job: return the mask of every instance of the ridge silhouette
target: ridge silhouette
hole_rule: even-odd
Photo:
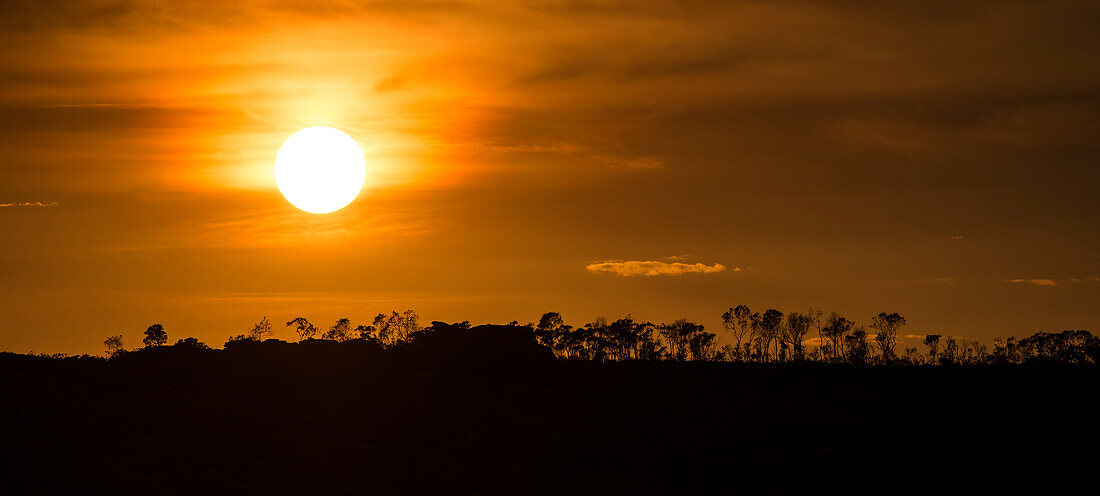
[[[367,326],[341,319],[323,331],[302,317],[287,323],[302,339],[295,344],[271,338],[267,319],[215,349],[191,337],[127,352],[117,334],[104,343],[111,357],[0,354],[0,382],[6,402],[0,420],[8,428],[0,445],[0,477],[6,494],[194,494],[198,493],[273,494],[670,494],[847,492],[929,493],[968,487],[973,492],[999,492],[1035,486],[1052,491],[1091,481],[1093,458],[1077,454],[1095,447],[1100,435],[1089,427],[1098,414],[1096,337],[1085,331],[1042,333],[1001,342],[983,356],[957,339],[929,336],[930,353],[890,355],[889,335],[901,326],[900,316],[884,314],[872,324],[876,338],[841,316],[800,316],[761,314],[730,309],[733,330],[744,316],[749,347],[720,346],[702,326],[683,320],[667,324],[602,319],[574,329],[558,314],[546,313],[537,324],[482,325],[436,322],[422,328],[412,312],[382,314]],[[842,347],[810,350],[794,345],[794,340],[815,333]],[[168,328],[152,325],[150,342],[168,342]]]

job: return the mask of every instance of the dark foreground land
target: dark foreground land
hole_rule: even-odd
[[[110,360],[63,360],[7,354],[0,356],[2,442],[0,446],[0,494],[395,494],[549,494],[884,493],[990,493],[1037,487],[1049,491],[1096,486],[1098,410],[1094,401],[1100,382],[1097,369],[1060,367],[905,368],[650,362],[604,363],[556,361],[524,343],[494,350],[452,341],[385,351],[366,344],[319,342],[297,345],[271,342],[227,351],[150,350]]]

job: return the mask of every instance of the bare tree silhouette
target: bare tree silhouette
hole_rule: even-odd
[[[105,347],[107,356],[110,357],[120,354],[124,349],[123,336],[121,334],[108,337],[103,343]]]
[[[285,326],[294,328],[300,340],[312,339],[318,331],[316,327],[305,318],[299,316],[287,322]]]
[[[266,316],[264,316],[260,321],[251,327],[247,333],[247,337],[256,341],[262,341],[273,334],[271,325]]]

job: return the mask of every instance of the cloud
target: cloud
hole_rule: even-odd
[[[1020,284],[1022,283],[1033,284],[1037,286],[1055,286],[1058,284],[1052,279],[1028,279],[1019,278],[1015,279],[1008,279],[1004,282]]]
[[[628,158],[603,155],[598,155],[597,158],[612,166],[630,169],[659,169],[664,167],[664,162],[654,157],[646,157]]]
[[[960,240],[964,238],[964,236],[962,235],[952,235],[947,238],[947,239],[952,240]]]
[[[700,263],[688,264],[677,262],[670,263],[658,261],[607,261],[587,265],[586,270],[593,273],[609,273],[624,277],[669,275],[669,276],[693,273],[707,274],[721,272],[728,268],[720,263],[709,265]],[[737,272],[743,269],[735,267],[733,271]]]
[[[31,202],[0,202],[0,208],[7,207],[55,207],[59,205],[59,203],[50,201],[45,202],[41,201],[35,201]]]

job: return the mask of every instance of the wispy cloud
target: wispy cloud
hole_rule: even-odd
[[[659,169],[664,167],[664,162],[654,157],[619,157],[604,155],[598,155],[597,158],[612,166],[630,169]]]
[[[40,201],[35,201],[33,202],[0,202],[0,208],[7,207],[56,207],[60,203],[51,201],[46,202]]]
[[[625,277],[642,276],[646,277],[664,275],[673,276],[694,273],[707,274],[721,272],[728,268],[720,263],[708,265],[702,263],[690,264],[675,262],[671,263],[658,261],[606,261],[587,265],[586,270],[593,273],[607,273]],[[736,267],[732,271],[738,272],[743,269]]]
[[[952,240],[960,240],[964,238],[964,236],[962,235],[952,235],[947,237],[947,239]]]
[[[1057,286],[1057,282],[1052,279],[1047,279],[1043,278],[1031,279],[1018,278],[1014,279],[1006,279],[1005,282],[1017,284],[1032,284],[1038,286]]]

